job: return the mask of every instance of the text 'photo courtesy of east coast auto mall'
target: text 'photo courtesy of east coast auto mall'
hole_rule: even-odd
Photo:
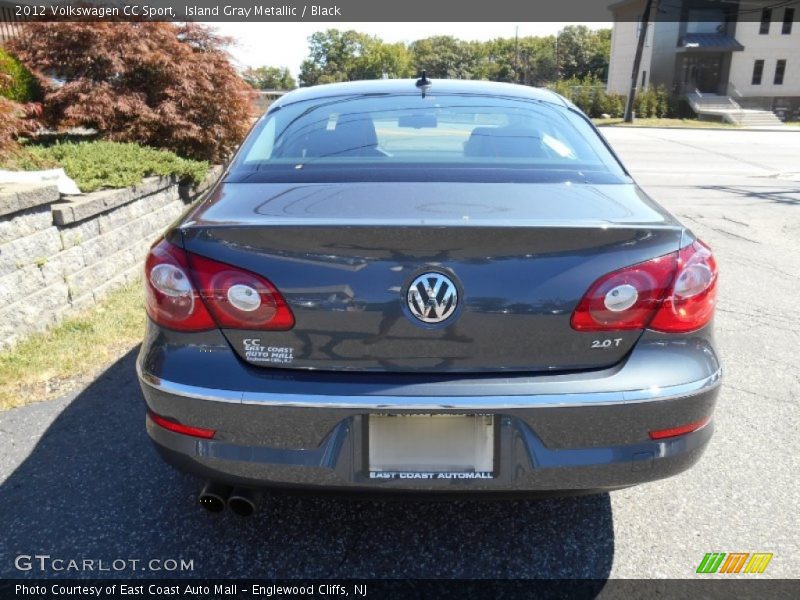
[[[71,0],[0,0],[0,598],[663,598],[800,598],[799,456],[800,228],[800,0],[496,0],[490,3],[353,0],[322,2]]]

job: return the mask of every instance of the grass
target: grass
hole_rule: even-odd
[[[90,192],[105,188],[123,188],[137,184],[148,176],[165,176],[174,175],[183,180],[200,183],[208,172],[209,166],[207,162],[184,159],[169,151],[142,146],[136,144],[105,141],[85,141],[81,142],[65,142],[48,145],[27,144],[1,164],[0,168],[25,171],[61,167],[75,181],[82,192]]]
[[[599,127],[606,126],[645,127],[684,128],[736,128],[738,126],[726,123],[693,119],[665,118],[636,118],[633,124],[624,123],[623,118],[610,118],[608,119],[596,118],[592,121]]]
[[[785,124],[788,125],[793,126],[800,127],[800,121],[785,121]]]
[[[85,384],[140,342],[144,331],[145,316],[141,281],[137,281],[127,285],[111,294],[100,304],[79,315],[66,320],[51,330],[30,336],[8,349],[0,351],[0,410],[61,396]]]

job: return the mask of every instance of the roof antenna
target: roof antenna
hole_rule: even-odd
[[[427,78],[425,70],[422,70],[420,79],[416,80],[415,86],[421,90],[422,99],[426,97],[426,93],[428,89],[432,85],[431,81]]]

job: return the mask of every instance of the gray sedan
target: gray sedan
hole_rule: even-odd
[[[166,461],[207,481],[199,499],[208,510],[252,514],[261,488],[277,486],[393,493],[583,492],[616,489],[676,474],[696,463],[713,433],[712,414],[722,374],[711,336],[718,270],[710,249],[641,190],[585,115],[554,92],[507,84],[432,80],[423,79],[344,83],[301,89],[285,95],[260,119],[218,183],[153,245],[145,266],[147,333],[136,365],[147,405],[147,431]]]

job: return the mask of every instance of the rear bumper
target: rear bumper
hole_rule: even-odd
[[[147,431],[164,459],[177,467],[206,479],[250,487],[272,486],[380,491],[473,492],[503,492],[572,491],[614,489],[675,475],[697,462],[713,433],[713,423],[685,435],[653,442],[648,435],[650,431],[679,426],[712,416],[722,372],[710,345],[684,341],[671,349],[661,344],[661,356],[680,351],[682,358],[672,363],[673,370],[693,357],[695,368],[682,371],[703,376],[678,383],[672,370],[672,384],[658,386],[661,371],[655,368],[650,378],[654,385],[629,387],[649,347],[646,339],[622,366],[592,374],[530,378],[458,379],[426,384],[408,385],[381,380],[346,379],[332,375],[270,372],[241,366],[239,385],[225,389],[178,383],[154,372],[167,366],[156,346],[146,344],[137,365],[145,398],[151,411],[193,426],[216,429],[216,436],[208,441],[168,431],[147,419]],[[380,480],[369,476],[366,445],[369,414],[491,414],[496,416],[495,474],[491,479],[425,479],[406,477]],[[615,391],[609,381],[626,388]]]
[[[517,418],[501,415],[499,422],[499,468],[492,479],[415,479],[405,475],[398,479],[377,479],[369,477],[364,451],[365,439],[364,416],[348,417],[341,421],[316,449],[283,449],[264,446],[236,444],[218,440],[199,440],[165,430],[147,420],[147,430],[157,449],[166,461],[179,469],[209,480],[249,487],[291,487],[378,492],[418,491],[433,492],[522,492],[610,490],[672,476],[689,468],[699,459],[713,432],[712,424],[684,436],[660,442],[646,442],[625,446],[573,449],[548,449],[525,422]]]

